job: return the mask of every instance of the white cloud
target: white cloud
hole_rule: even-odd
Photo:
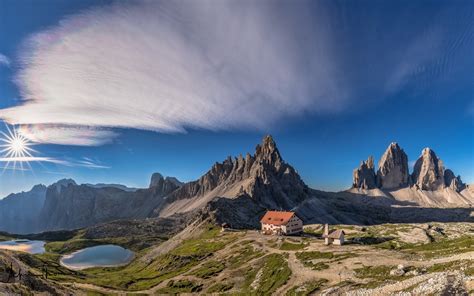
[[[52,163],[65,165],[69,165],[70,164],[66,161],[57,159],[49,157],[39,157],[27,156],[24,156],[20,157],[0,157],[0,162],[12,163],[16,163],[16,162],[20,163],[27,162],[47,162]]]
[[[324,113],[361,108],[375,99],[390,96],[411,84],[422,85],[424,81],[435,84],[433,77],[452,72],[443,66],[459,48],[450,48],[441,58],[439,51],[447,48],[449,44],[443,37],[454,35],[469,36],[468,32],[448,34],[437,28],[431,29],[431,18],[420,22],[418,14],[407,7],[398,23],[387,27],[384,7],[360,6],[360,11],[344,15],[323,1],[301,1],[296,5],[275,1],[158,1],[120,2],[113,5],[92,9],[66,18],[56,27],[33,35],[22,54],[21,67],[16,79],[22,94],[22,104],[0,110],[0,118],[11,124],[29,125],[28,139],[39,142],[78,145],[103,145],[117,135],[110,128],[131,128],[171,133],[185,131],[190,128],[217,130],[242,129],[267,129],[277,123],[308,113]]]
[[[91,10],[65,19],[58,27],[35,35],[28,43],[28,48],[23,55],[23,67],[17,78],[24,101],[22,105],[0,110],[0,117],[12,124],[42,125],[43,132],[35,132],[29,139],[41,142],[81,145],[102,144],[98,139],[110,138],[111,132],[98,129],[89,129],[92,140],[85,136],[82,128],[57,128],[56,126],[77,126],[134,128],[163,132],[181,132],[190,127],[214,130],[242,128],[265,128],[283,118],[300,114],[305,111],[334,111],[340,109],[345,97],[342,87],[336,87],[336,79],[330,62],[332,53],[325,46],[326,35],[302,7],[295,5],[284,13],[270,2],[250,2],[243,6],[231,1],[213,1],[187,2],[168,1],[164,2],[147,2],[131,5],[122,3],[109,7]]]
[[[68,126],[35,125],[25,125],[18,128],[18,132],[23,136],[29,140],[38,143],[47,143],[63,145],[92,146],[97,146],[109,143],[117,134],[109,130],[88,127]]]
[[[6,67],[10,66],[10,59],[6,56],[0,53],[0,66],[3,65],[8,66]]]
[[[25,156],[20,157],[0,157],[0,163],[7,163],[7,165],[3,167],[5,169],[24,170],[22,163],[32,163],[36,162],[43,163],[51,163],[65,166],[74,167],[83,167],[95,169],[107,169],[111,167],[109,167],[98,163],[84,157],[82,160],[67,160],[50,157]],[[15,164],[20,164],[21,166],[19,167]]]

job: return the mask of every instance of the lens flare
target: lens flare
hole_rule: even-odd
[[[4,138],[0,138],[0,153],[4,159],[11,159],[12,169],[17,169],[17,162],[20,164],[18,169],[23,170],[23,161],[17,161],[22,159],[28,159],[28,157],[33,157],[32,153],[36,151],[31,148],[32,144],[31,142],[15,129],[11,129],[7,126],[8,133],[0,132],[1,136],[2,134]],[[10,160],[4,168],[10,168]],[[25,162],[31,167],[27,161]]]

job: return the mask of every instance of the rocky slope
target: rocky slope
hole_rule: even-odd
[[[85,185],[78,185],[73,182],[58,184],[48,187],[45,202],[39,217],[39,224],[42,230],[50,230],[79,228],[119,219],[144,218],[148,217],[153,209],[163,202],[163,197],[178,188],[179,182],[173,178],[162,178],[157,184],[147,189],[141,189],[134,191],[127,191],[113,187],[104,187],[96,188]]]
[[[256,202],[261,207],[272,209],[289,209],[293,208],[310,196],[310,190],[302,180],[294,168],[283,160],[271,136],[266,136],[261,144],[257,145],[254,155],[247,154],[245,158],[241,155],[236,158],[228,157],[224,162],[214,164],[210,170],[199,179],[184,185],[166,198],[165,203],[154,211],[155,215],[165,217],[177,213],[187,212],[196,209],[205,207],[214,197],[235,198],[246,195]]]
[[[43,185],[35,185],[30,191],[12,194],[0,200],[0,228],[1,230],[13,233],[20,233],[33,232],[38,230],[35,227],[39,212],[44,202],[47,188]]]

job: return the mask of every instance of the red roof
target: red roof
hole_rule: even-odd
[[[283,225],[288,223],[288,222],[295,214],[294,212],[280,211],[267,211],[260,221],[261,223],[277,225]]]

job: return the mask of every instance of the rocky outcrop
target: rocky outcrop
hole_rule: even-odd
[[[441,189],[445,187],[444,172],[444,168],[443,163],[436,155],[434,151],[429,148],[424,148],[422,154],[415,163],[414,170],[412,175],[412,179],[415,186],[420,189],[425,190],[437,190]]]
[[[377,176],[377,187],[384,189],[388,189],[408,186],[410,182],[409,181],[410,178],[408,166],[408,158],[405,152],[400,147],[397,143],[391,143],[381,158],[378,165]]]
[[[47,187],[50,188],[54,188],[57,192],[61,192],[62,189],[66,188],[70,185],[77,185],[75,181],[72,179],[62,179]]]
[[[460,176],[458,174],[457,178],[454,173],[450,169],[446,169],[444,173],[444,177],[445,185],[455,191],[459,192],[466,188],[466,186],[462,181]]]
[[[154,188],[160,195],[164,196],[172,192],[183,185],[183,183],[179,181],[179,180],[173,177],[168,177],[164,178],[160,173],[154,173],[151,178],[150,184],[149,188]]]
[[[376,183],[376,174],[375,176],[373,157],[370,155],[367,161],[362,161],[359,167],[353,171],[353,183],[352,187],[362,189],[372,189],[377,188]]]

